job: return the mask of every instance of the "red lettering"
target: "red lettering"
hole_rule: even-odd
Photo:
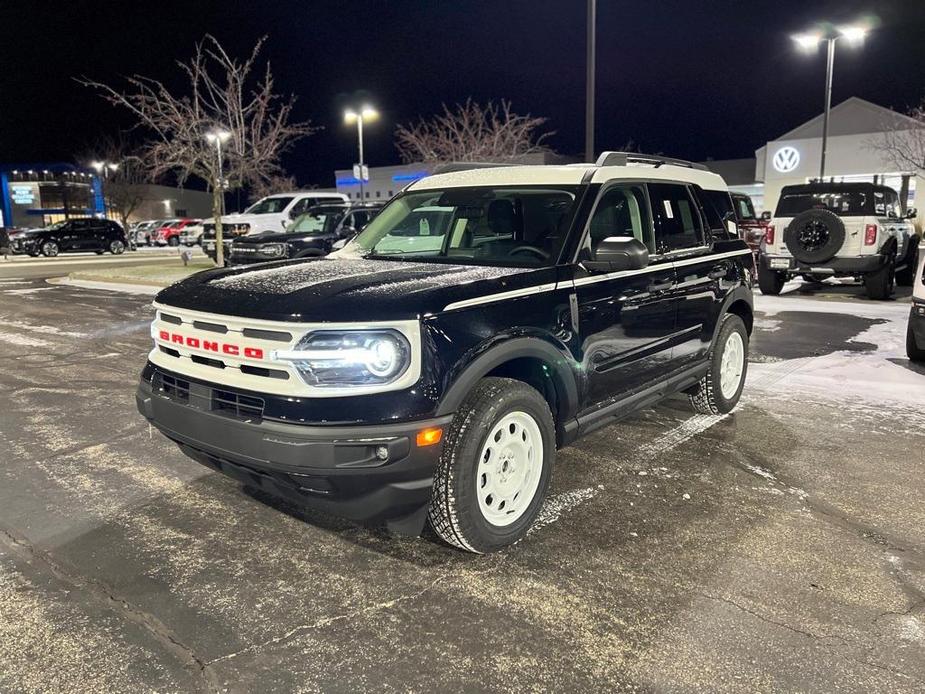
[[[206,351],[219,352],[219,343],[215,342],[204,340],[202,344],[202,349]]]
[[[249,358],[261,360],[264,358],[264,353],[263,349],[250,347],[246,347],[244,351],[244,355]]]
[[[186,337],[186,345],[189,347],[198,349],[200,346],[200,340],[195,337]]]
[[[223,353],[230,355],[237,356],[239,353],[239,348],[235,345],[227,344],[223,344],[222,349]]]
[[[170,342],[170,334],[169,332],[164,330],[160,330],[159,335],[160,339],[166,341]]]
[[[172,334],[171,337],[171,342],[181,344],[181,345],[184,343],[184,339],[182,335],[178,334]]]

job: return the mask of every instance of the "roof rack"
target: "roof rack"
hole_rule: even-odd
[[[650,164],[657,168],[664,165],[680,166],[698,170],[709,171],[708,167],[702,164],[679,159],[655,155],[616,151],[606,151],[601,153],[596,162],[596,166],[625,166],[630,163],[637,163]]]
[[[452,173],[478,169],[504,167],[517,166],[522,164],[519,164],[510,162],[504,163],[478,162],[451,162],[437,166],[432,173],[435,174]]]

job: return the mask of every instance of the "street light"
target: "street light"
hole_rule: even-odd
[[[109,217],[106,200],[105,191],[105,184],[108,179],[109,172],[114,172],[118,170],[120,164],[107,161],[95,160],[89,164],[97,173],[100,180],[100,193],[103,199],[103,208],[104,217]]]
[[[225,203],[224,196],[223,167],[222,146],[231,136],[230,132],[220,128],[216,128],[206,133],[205,137],[208,143],[216,145],[218,169],[218,179],[215,185],[220,188],[222,192],[221,199],[221,214],[224,214],[224,207]]]
[[[372,107],[364,104],[360,110],[348,109],[344,112],[344,122],[348,125],[357,124],[358,134],[359,164],[360,176],[359,174],[360,194],[360,199],[364,198],[363,172],[364,164],[363,127],[364,121],[374,121],[379,117],[379,113]]]
[[[820,179],[824,178],[827,149],[828,127],[831,100],[835,47],[836,42],[840,39],[844,39],[854,46],[862,43],[868,32],[867,28],[857,25],[834,28],[830,26],[824,31],[818,31],[795,35],[792,38],[800,49],[807,52],[814,52],[819,44],[823,42],[827,44],[827,63],[822,142],[820,166]]]

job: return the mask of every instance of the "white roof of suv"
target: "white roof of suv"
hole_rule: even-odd
[[[493,168],[483,167],[432,175],[418,180],[409,186],[408,190],[422,190],[442,188],[499,185],[576,185],[588,181],[587,176],[591,175],[590,182],[599,183],[617,179],[682,181],[694,184],[710,190],[727,190],[727,185],[721,176],[692,164],[678,160],[642,155],[604,152],[595,164],[498,166]]]

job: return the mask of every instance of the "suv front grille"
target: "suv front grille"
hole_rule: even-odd
[[[189,403],[190,397],[190,382],[167,374],[157,374],[155,377],[154,388],[173,400],[180,402]]]
[[[196,409],[208,411],[224,416],[251,422],[262,420],[265,402],[262,398],[251,396],[190,381],[166,373],[156,372],[152,380],[152,386],[155,391],[173,401],[190,406]]]
[[[263,414],[264,402],[262,398],[247,396],[230,391],[212,389],[211,404],[212,411],[246,420],[260,420]]]

